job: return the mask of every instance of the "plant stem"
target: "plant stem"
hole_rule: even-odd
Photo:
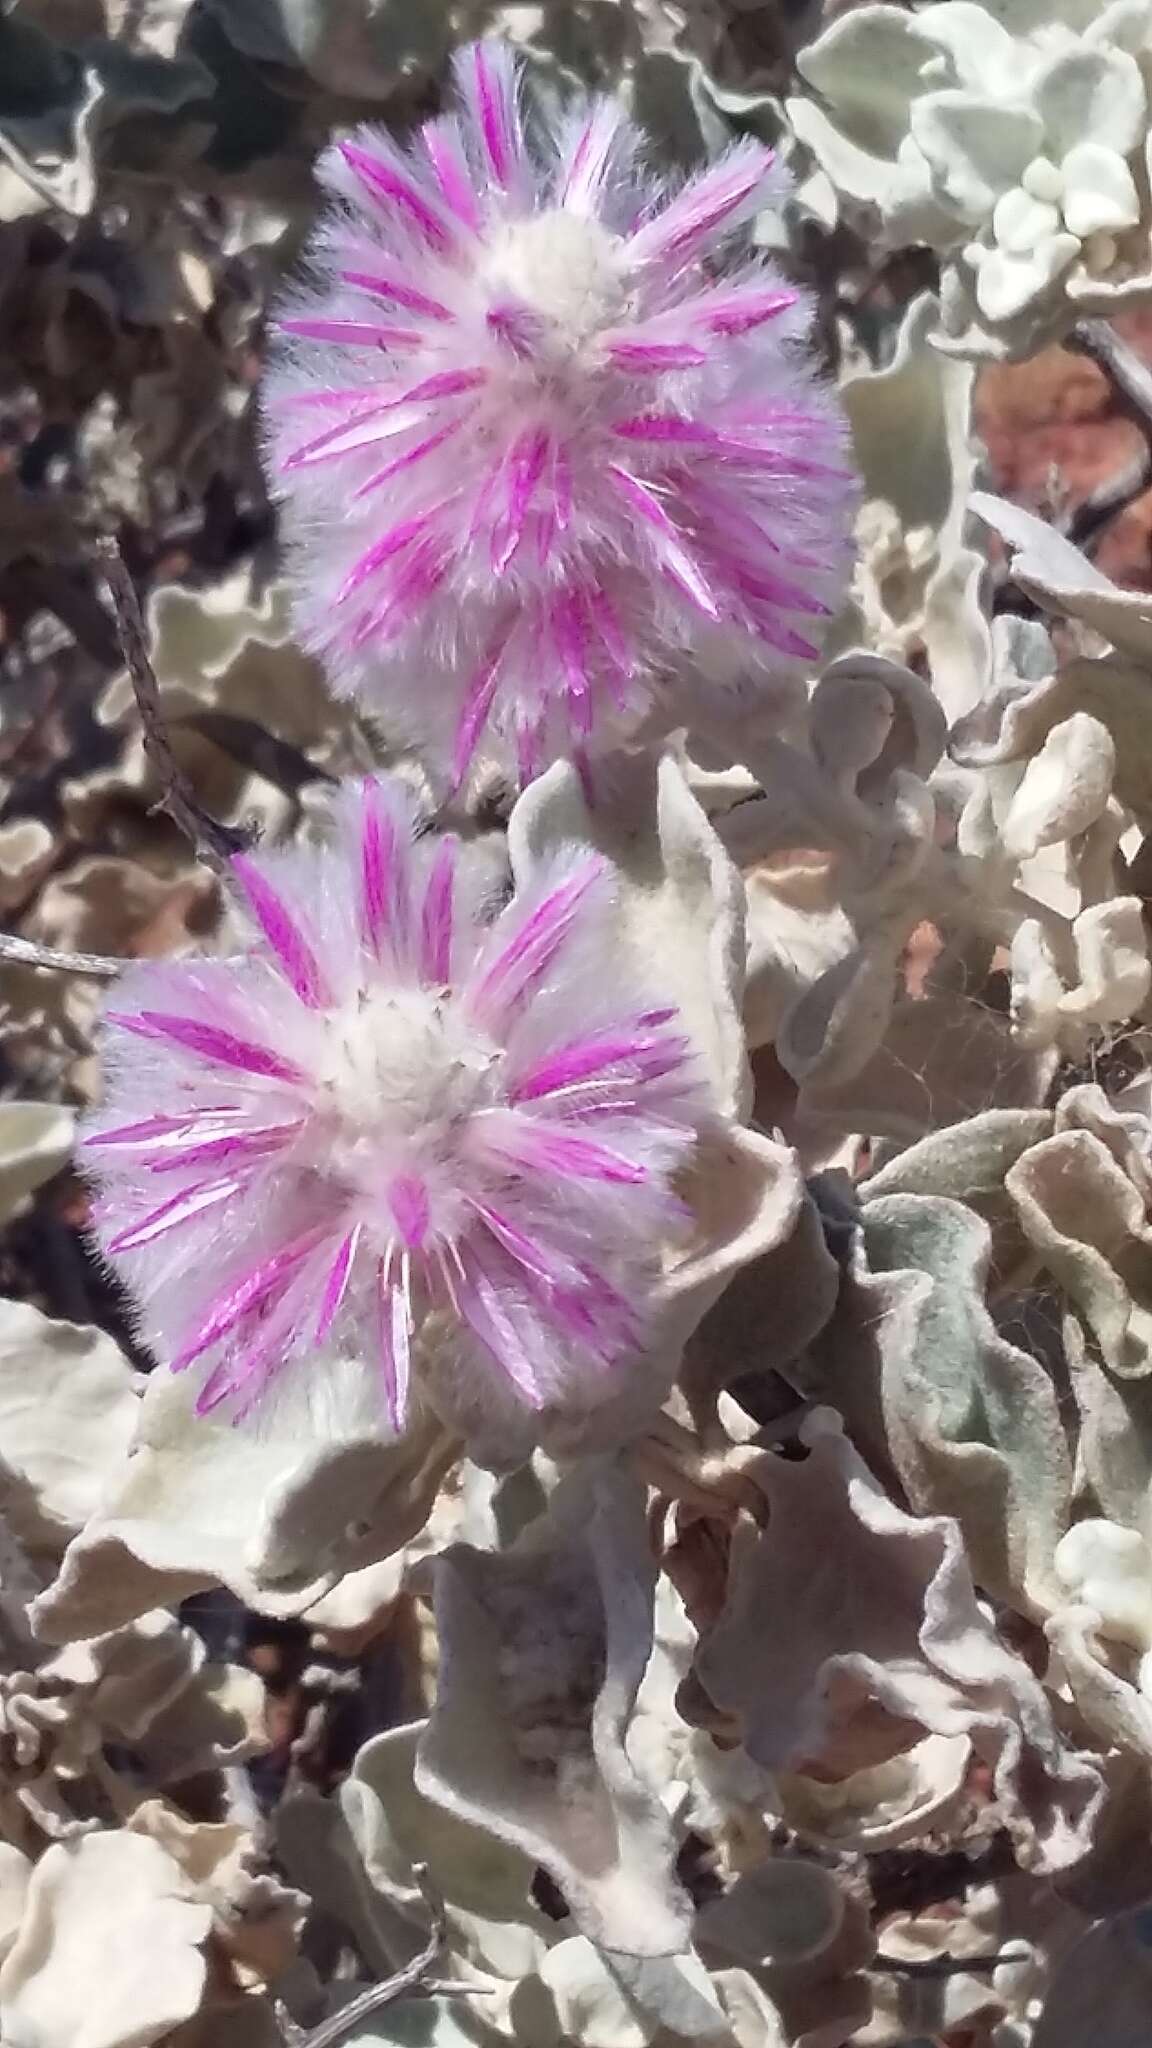
[[[147,631],[134,585],[115,540],[106,536],[97,541],[97,551],[111,597],[120,644],[142,722],[145,751],[163,786],[157,809],[165,809],[206,864],[218,871],[226,867],[230,858],[252,844],[252,833],[217,822],[202,808],[175,757],[162,710],[159,685],[149,650]]]
[[[0,959],[18,965],[72,974],[105,981],[114,980],[126,964],[123,960],[105,956],[63,951],[34,942],[14,934],[0,933]]]
[[[1115,411],[1136,427],[1145,445],[1115,476],[1102,484],[1076,509],[1066,537],[1087,553],[1106,525],[1152,487],[1152,370],[1106,320],[1082,320],[1065,339],[1065,348],[1096,363],[1110,386]]]
[[[439,1957],[445,1940],[446,1924],[443,1903],[432,1888],[426,1866],[415,1865],[414,1875],[428,1907],[431,1924],[428,1940],[423,1950],[389,1978],[369,1987],[332,2016],[311,2030],[301,2028],[292,2021],[282,2007],[278,2008],[277,2016],[287,2048],[333,2048],[350,2030],[400,1997],[444,1990],[459,1991],[467,1987],[431,1985],[426,1979]]]

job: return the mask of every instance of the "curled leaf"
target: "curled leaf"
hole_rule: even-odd
[[[655,1569],[645,1532],[643,1489],[608,1465],[573,1476],[553,1496],[547,1513],[508,1550],[493,1555],[455,1544],[436,1563],[436,1606],[443,1660],[435,1708],[417,1754],[416,1785],[428,1798],[543,1864],[559,1886],[580,1930],[606,1948],[639,1957],[671,1956],[685,1947],[689,1907],[672,1874],[672,1835],[655,1789],[640,1780],[623,1743],[651,1646]]]
[[[977,1603],[956,1525],[944,1517],[911,1518],[886,1497],[827,1411],[816,1411],[803,1430],[810,1455],[799,1464],[767,1453],[755,1476],[770,1505],[767,1527],[736,1532],[726,1610],[702,1639],[695,1668],[710,1700],[738,1716],[746,1749],[769,1770],[812,1768],[837,1776],[906,1752],[924,1733],[967,1735],[990,1766],[1001,1810],[1017,1837],[1018,1853],[1032,1868],[1058,1870],[1085,1856],[1103,1790],[1094,1765],[1064,1745],[1043,1689],[1025,1664],[1001,1643]]]

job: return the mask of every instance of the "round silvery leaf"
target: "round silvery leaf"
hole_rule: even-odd
[[[424,1417],[396,1444],[367,1433],[324,1439],[306,1431],[242,1430],[194,1416],[190,1387],[179,1377],[159,1372],[150,1377],[136,1411],[130,1454],[117,1459],[83,1529],[70,1544],[59,1576],[39,1604],[37,1626],[46,1640],[65,1641],[102,1632],[148,1610],[214,1584],[225,1584],[257,1610],[297,1614],[315,1605],[346,1574],[394,1554],[422,1529],[457,1446],[433,1418]]]
[[[1139,220],[1140,203],[1133,177],[1123,157],[1113,149],[1099,143],[1085,142],[1068,151],[1063,163],[1065,187],[1062,210],[1068,230],[1082,238],[1100,231],[1119,231],[1134,225]]]
[[[818,760],[831,776],[853,781],[857,773],[877,759],[890,733],[895,715],[892,697],[880,676],[866,673],[862,675],[825,676],[817,686],[811,702],[811,743]]]
[[[1003,846],[1018,858],[1029,858],[1045,846],[1062,843],[1088,830],[1102,814],[1111,794],[1115,768],[1115,746],[1107,727],[1087,713],[1078,712],[1053,727],[1040,750],[1029,763],[1002,825]]]
[[[1039,117],[1028,108],[993,105],[976,93],[954,90],[934,93],[912,107],[911,133],[934,171],[937,187],[977,226],[991,214],[998,197],[1019,183],[1022,173],[1042,148],[1043,130]]]
[[[786,2048],[789,2038],[778,2010],[766,1991],[753,1974],[743,1969],[735,1968],[714,1973],[713,1983],[722,2001],[732,2030],[732,2036],[741,2048]]]
[[[1123,157],[1141,141],[1147,114],[1147,100],[1137,60],[1125,52],[1081,45],[1060,53],[1038,72],[1033,83],[1033,101],[1044,128],[1048,154],[1058,161],[1077,146],[1092,141]]]
[[[697,1918],[697,1940],[750,1967],[798,1964],[812,1960],[832,1944],[843,1922],[846,1898],[832,1873],[804,1857],[779,1855],[770,1858],[742,1874],[724,1896],[704,1904]]]
[[[172,1858],[155,1842],[120,1828],[89,1833],[50,1845],[31,1876],[21,1929],[0,1971],[0,2021],[6,2041],[36,2043],[38,2048],[139,2048],[162,2039],[197,2010],[203,1991],[207,1966],[202,1948],[211,1927],[211,1907],[194,1899],[192,1887]]]
[[[533,1865],[520,1851],[483,1828],[473,1826],[425,1798],[415,1787],[412,1768],[424,1722],[382,1732],[362,1747],[340,1791],[340,1803],[370,1884],[399,1910],[419,1920],[424,1912],[412,1873],[415,1861],[426,1863],[434,1889],[443,1898],[461,1947],[468,1946],[474,1962],[501,1975],[519,1974],[533,1966],[533,1958],[549,1928],[530,1900]],[[500,1923],[508,1930],[502,1939]]]
[[[1152,1369],[1152,1283],[1149,1256],[1150,1240],[1144,1198],[1109,1151],[1091,1130],[1070,1128],[1030,1148],[1005,1174],[1005,1187],[1027,1239],[1096,1343],[1104,1367],[1116,1380],[1146,1379]]]
[[[785,104],[793,134],[816,157],[829,192],[825,198],[823,185],[812,191],[813,179],[800,188],[800,196],[807,208],[832,226],[837,218],[836,194],[878,211],[884,223],[886,240],[902,244],[920,241],[929,246],[946,246],[955,240],[962,223],[934,191],[931,170],[913,139],[905,134],[893,156],[872,152],[858,145],[815,101],[796,96]]]
[[[1090,11],[1090,17],[1084,25],[1084,42],[1124,49],[1137,56],[1144,46],[1152,25],[1152,0],[1115,0],[1097,12],[1092,6],[1092,0],[1084,0]]]
[[[1038,243],[1058,232],[1061,224],[1060,211],[1054,204],[1037,199],[1020,186],[1014,186],[999,199],[993,213],[993,232],[998,246],[1012,254],[1026,254]]]
[[[1024,311],[1031,301],[1040,297],[1071,264],[1079,253],[1080,243],[1073,234],[1057,233],[1036,244],[1028,254],[1015,255],[998,248],[981,250],[975,277],[976,300],[982,313],[991,321],[1007,321]]]
[[[874,204],[884,209],[896,186],[898,175],[896,164],[882,154],[866,151],[839,130],[821,106],[804,98],[796,98],[786,102],[786,110],[794,132],[819,161],[837,191],[858,202]]]
[[[1058,35],[1060,28],[1078,33],[1086,28],[1096,14],[1095,0],[982,0],[987,12],[1014,37],[1027,37],[1052,25]]]
[[[918,18],[896,7],[876,4],[842,15],[815,43],[800,53],[796,63],[803,77],[832,105],[851,138],[863,148],[892,155],[907,128],[909,105],[926,89],[928,68],[940,60],[940,52]]]
[[[1135,896],[1118,896],[1108,901],[1089,905],[1074,921],[1073,932],[1081,984],[1061,999],[1062,1014],[1105,1024],[1119,1023],[1139,1013],[1148,998],[1152,977],[1141,899]]]
[[[1096,1609],[1103,1633],[1143,1651],[1152,1646],[1152,1556],[1142,1534],[1105,1519],[1093,1518],[1078,1523],[1063,1536],[1054,1554],[1054,1568],[1070,1599]]]
[[[539,1975],[551,1994],[559,2026],[558,2040],[579,2042],[582,2048],[648,2048],[660,2028],[641,2010],[634,2008],[609,1972],[596,1946],[585,1937],[575,1936],[561,1942],[542,1960]]]
[[[926,1737],[906,1754],[829,1784],[800,1774],[779,1773],[775,1781],[783,1819],[804,1838],[825,1847],[870,1852],[922,1837],[931,1829],[945,1827],[963,1794],[972,1759],[972,1745],[967,1735]]]
[[[1004,1174],[1026,1148],[1052,1134],[1053,1120],[1049,1110],[992,1109],[959,1124],[935,1131],[867,1176],[857,1188],[862,1203],[890,1194],[942,1195],[966,1202],[985,1201],[1002,1190]]]
[[[1018,77],[1021,54],[1008,31],[974,0],[942,0],[916,18],[921,30],[949,54],[958,84],[980,91],[991,99],[1004,97],[1006,83]]]
[[[951,363],[931,346],[930,337],[940,315],[937,299],[926,292],[914,300],[904,315],[890,359],[878,370],[863,359],[847,362],[841,376],[841,396],[851,422],[854,454],[867,498],[881,498],[894,508],[905,527],[959,525],[955,475],[966,458],[972,374],[968,366]]]
[[[59,1547],[85,1523],[127,1453],[138,1418],[140,1381],[112,1339],[97,1329],[48,1318],[27,1303],[2,1302],[0,1310],[0,1498],[25,1540],[39,1548]]]

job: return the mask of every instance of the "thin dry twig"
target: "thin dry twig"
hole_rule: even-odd
[[[1116,476],[1097,488],[1075,512],[1066,536],[1084,551],[1089,551],[1107,525],[1152,486],[1152,370],[1106,320],[1082,320],[1065,339],[1065,348],[1094,362],[1110,384],[1115,410],[1138,429],[1145,446],[1124,466]]]
[[[72,974],[105,981],[114,981],[127,963],[122,960],[106,956],[64,951],[40,944],[14,934],[0,933],[0,959],[18,965]]]
[[[1079,322],[1065,338],[1065,347],[1073,352],[1087,357],[1101,369],[1112,387],[1117,410],[1130,419],[1148,442],[1152,443],[1152,370],[1122,338],[1108,322],[1103,320],[1084,320]]]
[[[1152,488],[1152,437],[1148,443],[1113,477],[1096,487],[1076,509],[1066,529],[1065,537],[1083,552],[1090,553],[1106,526]]]
[[[440,1956],[446,1936],[445,1906],[433,1887],[425,1864],[414,1865],[414,1876],[427,1905],[431,1922],[428,1940],[423,1950],[395,1974],[367,1989],[324,2022],[310,2030],[298,2026],[280,2003],[275,2013],[287,2048],[333,2048],[352,2028],[403,1996],[460,1991],[461,1986],[433,1983],[428,1977]]]
[[[147,632],[137,593],[115,539],[103,536],[95,543],[113,605],[120,644],[142,721],[145,751],[160,780],[163,792],[155,808],[166,810],[208,866],[220,871],[234,854],[244,851],[252,842],[252,833],[217,822],[202,808],[175,757],[163,715],[158,682],[148,646]]]
[[[1073,545],[1090,555],[1108,525],[1152,487],[1152,370],[1105,320],[1082,320],[1064,338],[1064,348],[1095,363],[1110,384],[1114,410],[1138,429],[1144,445],[1113,475],[1096,487],[1068,518],[1053,517],[1053,524]],[[992,569],[1001,593],[1012,591],[1009,609],[1022,616],[1039,617],[1039,607],[1016,591],[1005,563]],[[1004,606],[994,600],[996,610]]]

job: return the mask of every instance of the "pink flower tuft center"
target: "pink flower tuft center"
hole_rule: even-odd
[[[326,1174],[344,1190],[344,1200],[365,1204],[387,1217],[393,1209],[392,1190],[401,1181],[426,1215],[428,1232],[443,1240],[460,1228],[460,1181],[467,1168],[467,1142],[471,1120],[499,1102],[498,1046],[464,1021],[459,1008],[444,993],[420,987],[401,989],[370,987],[326,1020],[325,1043],[318,1062],[314,1142],[323,1149]]]
[[[571,358],[626,317],[632,304],[627,245],[597,222],[553,209],[496,228],[479,269],[483,288],[497,307],[506,295],[536,318],[540,354],[530,358],[540,376],[546,376],[550,360]]]

